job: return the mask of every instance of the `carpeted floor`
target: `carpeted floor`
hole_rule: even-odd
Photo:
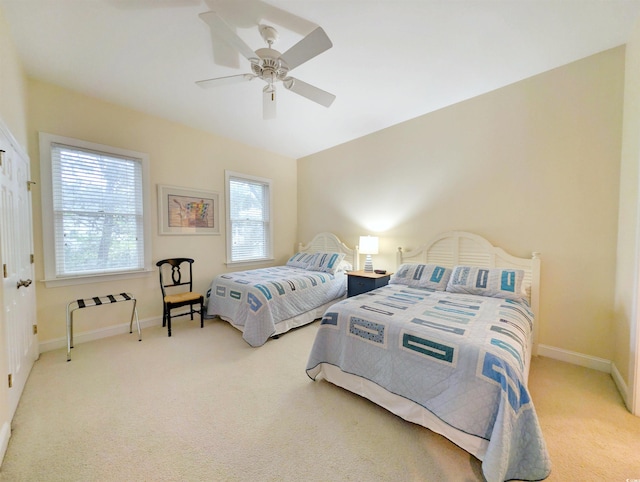
[[[480,462],[442,437],[396,417],[368,401],[327,383],[310,381],[304,370],[318,322],[298,329],[255,349],[243,342],[240,333],[220,320],[208,320],[202,330],[195,321],[175,321],[172,339],[159,327],[144,329],[142,343],[134,333],[77,345],[72,352],[72,362],[66,363],[66,349],[43,353],[34,367],[14,419],[12,436],[0,473],[1,481],[453,481],[482,481]],[[610,375],[545,358],[534,359],[529,385],[553,463],[550,481],[621,481],[640,478],[640,420],[625,409]]]

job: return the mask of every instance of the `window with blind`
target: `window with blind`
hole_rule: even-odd
[[[47,281],[81,278],[84,283],[87,277],[130,274],[144,272],[150,264],[147,207],[147,155],[46,134],[41,134],[41,159],[43,190],[43,233],[45,237],[45,276]]]
[[[227,263],[236,263],[266,260],[272,259],[271,197],[271,180],[225,171],[227,202]]]

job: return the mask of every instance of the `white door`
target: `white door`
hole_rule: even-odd
[[[8,375],[4,380],[0,379],[0,383],[7,383],[9,392],[10,414],[12,418],[34,362],[38,356],[38,347],[36,331],[36,303],[34,277],[31,197],[30,188],[30,164],[28,156],[22,152],[4,126],[0,125],[0,250],[1,273],[3,282],[3,312],[7,359]]]

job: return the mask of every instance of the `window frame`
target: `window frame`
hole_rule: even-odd
[[[151,221],[149,175],[149,155],[145,153],[99,144],[83,140],[39,132],[41,189],[42,225],[43,252],[44,256],[45,287],[53,287],[91,283],[135,278],[148,275],[152,271],[151,260]],[[141,163],[142,173],[143,229],[144,241],[143,246],[144,268],[113,273],[66,276],[57,276],[56,270],[55,228],[54,221],[51,148],[53,143],[66,145],[72,148],[85,149],[119,157],[123,157],[137,160]]]
[[[273,183],[271,179],[245,174],[228,170],[225,170],[225,190],[226,212],[226,266],[233,266],[246,265],[273,261]],[[233,233],[231,215],[230,182],[232,179],[243,180],[249,182],[262,184],[267,187],[268,191],[268,229],[267,227],[268,247],[266,257],[240,260],[232,260]]]

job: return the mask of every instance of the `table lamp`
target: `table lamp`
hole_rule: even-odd
[[[359,252],[366,255],[364,271],[367,272],[374,272],[371,254],[378,254],[378,237],[374,236],[360,236],[359,247]]]

